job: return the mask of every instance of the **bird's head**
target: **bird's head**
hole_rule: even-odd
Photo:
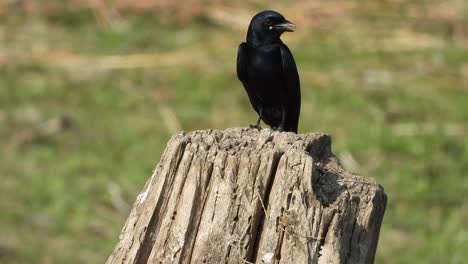
[[[247,35],[247,42],[259,42],[256,44],[266,44],[278,42],[282,33],[287,32],[285,31],[293,32],[295,28],[294,24],[284,18],[284,16],[279,13],[274,11],[269,10],[267,11],[263,11],[255,15],[252,19],[250,23]]]

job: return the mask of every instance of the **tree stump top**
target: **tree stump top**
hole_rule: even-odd
[[[154,172],[137,199],[122,231],[119,242],[107,263],[373,263],[380,228],[386,204],[386,196],[382,187],[372,179],[354,175],[344,170],[331,151],[331,139],[327,134],[319,133],[298,134],[272,131],[268,129],[258,130],[242,128],[233,128],[222,131],[216,130],[195,131],[187,134],[180,133],[171,139]]]

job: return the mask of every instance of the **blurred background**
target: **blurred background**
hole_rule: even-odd
[[[323,131],[332,134],[334,152],[350,171],[375,179],[384,186],[389,198],[375,263],[464,263],[468,257],[468,33],[468,2],[461,0],[429,1],[378,0],[368,1],[346,0],[284,1],[267,4],[263,1],[188,0],[184,1],[147,0],[0,0],[0,263],[103,263],[112,251],[131,206],[155,166],[170,136],[180,130],[221,129],[252,124],[257,118],[234,71],[238,44],[245,39],[247,25],[254,14],[265,9],[275,9],[297,24],[297,31],[282,36],[295,56],[302,83],[302,108],[299,132]]]

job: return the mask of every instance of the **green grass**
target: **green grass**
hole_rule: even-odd
[[[151,173],[173,131],[167,121],[173,121],[185,131],[214,128],[220,129],[252,123],[256,117],[235,74],[236,45],[244,38],[245,32],[199,19],[179,27],[168,18],[145,14],[124,16],[117,29],[99,27],[90,11],[59,13],[50,17],[21,18],[12,14],[1,19],[0,55],[6,54],[9,62],[0,65],[0,212],[0,263],[103,263],[113,249],[130,207]],[[341,157],[350,153],[357,163],[353,169],[356,173],[374,178],[384,186],[389,198],[375,263],[461,263],[468,258],[468,199],[468,144],[466,140],[468,133],[468,51],[465,39],[455,40],[441,27],[423,27],[410,18],[405,4],[385,11],[385,3],[375,5],[368,4],[357,10],[352,23],[338,21],[333,30],[326,26],[304,27],[284,37],[295,56],[300,71],[303,97],[299,132],[322,131],[332,134],[334,153]],[[113,55],[135,54],[174,55],[174,61],[153,67],[99,68],[95,63]],[[402,45],[394,36],[397,30],[407,30],[417,37],[423,35],[429,38]],[[48,134],[48,124],[55,120],[69,120],[70,126],[56,127]],[[168,110],[175,117],[167,117],[161,108]],[[70,54],[84,60],[77,63]]]

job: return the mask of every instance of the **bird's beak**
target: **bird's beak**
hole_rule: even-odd
[[[286,20],[282,23],[278,24],[274,26],[274,28],[279,30],[282,31],[294,32],[296,25],[291,22],[287,20]]]

